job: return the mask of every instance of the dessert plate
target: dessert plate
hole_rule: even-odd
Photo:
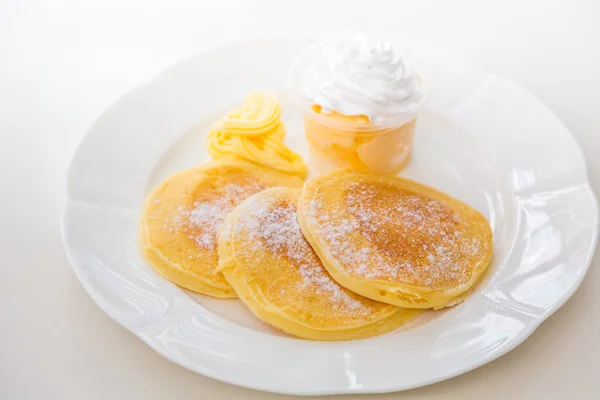
[[[271,392],[301,394],[367,393],[397,391],[434,383],[463,373],[491,361],[519,345],[575,292],[587,272],[598,236],[598,205],[588,182],[584,158],[570,132],[537,98],[510,80],[488,73],[469,61],[413,43],[398,41],[406,53],[428,70],[432,91],[417,125],[414,158],[402,175],[438,188],[478,209],[491,221],[494,237],[494,258],[488,274],[465,303],[443,311],[429,311],[402,329],[379,337],[348,342],[317,342],[295,339],[276,332],[253,317],[238,300],[222,300],[191,294],[163,279],[145,264],[137,248],[138,225],[142,201],[150,189],[169,175],[206,159],[205,138],[211,124],[222,112],[240,104],[248,93],[259,90],[277,93],[282,102],[290,147],[306,155],[300,117],[286,96],[285,71],[312,39],[308,38],[254,40],[212,50],[178,64],[148,84],[126,95],[98,119],[77,148],[68,173],[68,199],[63,219],[63,237],[66,253],[78,278],[95,302],[110,316],[166,358],[200,374],[237,385]]]

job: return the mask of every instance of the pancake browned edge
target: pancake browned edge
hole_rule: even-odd
[[[141,221],[139,241],[141,253],[153,269],[167,279],[180,286],[195,292],[221,298],[233,298],[237,296],[222,274],[213,272],[218,265],[217,242],[218,229],[229,211],[246,198],[268,187],[281,186],[300,187],[303,182],[300,178],[294,177],[241,160],[231,158],[206,163],[172,175],[154,189],[148,196],[144,204]]]
[[[420,311],[400,308],[368,299],[341,287],[330,277],[311,247],[301,233],[296,214],[299,189],[271,188],[249,198],[230,213],[222,227],[219,237],[219,268],[243,301],[258,318],[270,325],[293,336],[315,340],[346,340],[363,338],[378,335],[395,329],[418,315]]]
[[[305,184],[299,199],[299,222],[304,234],[333,278],[341,285],[368,298],[407,308],[441,308],[454,305],[462,301],[482,276],[492,258],[492,232],[489,223],[479,212],[458,200],[432,188],[404,178],[340,170],[312,179]]]

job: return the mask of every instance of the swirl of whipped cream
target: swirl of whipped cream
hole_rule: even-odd
[[[322,107],[322,112],[329,113],[334,111],[347,116],[366,115],[371,122],[378,122],[390,117],[415,113],[424,94],[421,81],[412,73],[410,67],[395,51],[391,43],[362,35],[358,35],[339,40],[334,40],[326,45],[319,57],[313,60],[305,71],[302,91],[313,103]]]

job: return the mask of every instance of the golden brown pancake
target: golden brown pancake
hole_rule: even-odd
[[[371,300],[345,289],[333,280],[301,232],[297,218],[297,198],[300,191],[296,189],[273,188],[264,191],[246,200],[229,214],[219,236],[219,268],[242,300],[258,318],[278,329],[301,338],[317,340],[345,340],[363,338],[388,332],[402,325],[419,314],[419,310],[404,309]]]
[[[385,177],[343,170],[315,178],[305,184],[299,202],[299,218],[301,229],[332,276],[339,284],[355,292],[372,299],[407,308],[442,308],[460,302],[481,276],[489,264],[492,256],[492,233],[488,221],[478,212],[464,203],[434,189],[407,179],[389,176]]]
[[[217,245],[217,232],[227,214],[238,204],[248,197],[266,188],[279,185],[297,187],[303,183],[299,178],[235,159],[227,159],[207,163],[175,174],[168,178],[149,194],[144,206],[141,223],[140,245],[142,253],[151,266],[160,274],[178,285],[195,292],[223,298],[237,297],[235,293],[221,273],[213,273],[218,264]]]

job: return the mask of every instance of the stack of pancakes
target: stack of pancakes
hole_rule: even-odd
[[[192,291],[222,298],[239,297],[258,318],[278,329],[298,337],[317,340],[349,340],[378,335],[393,330],[414,318],[424,309],[437,309],[454,305],[462,301],[476,284],[489,264],[492,256],[492,233],[488,222],[482,215],[467,205],[436,190],[406,179],[343,170],[314,178],[303,184],[300,179],[246,162],[231,159],[210,163],[176,174],[157,187],[146,199],[141,226],[141,251],[154,269],[169,280]]]

